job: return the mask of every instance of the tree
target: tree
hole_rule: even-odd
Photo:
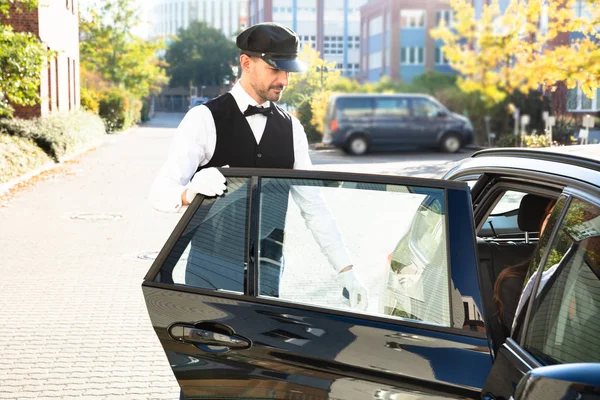
[[[297,107],[305,101],[309,101],[312,97],[322,92],[331,90],[340,80],[340,71],[335,69],[335,62],[328,62],[320,58],[320,53],[308,46],[304,46],[297,57],[307,65],[307,70],[302,73],[291,73],[288,86],[283,95],[281,101],[286,104]]]
[[[232,66],[236,64],[239,53],[234,43],[223,35],[219,30],[210,27],[204,22],[192,22],[187,29],[180,29],[177,36],[167,49],[165,58],[169,66],[167,70],[171,86],[187,86],[191,83],[196,86],[207,85],[220,85],[226,80],[233,80]]]
[[[158,51],[165,48],[161,41],[147,41],[133,35],[132,30],[142,22],[132,0],[108,0],[103,2],[98,11],[92,10],[88,11],[80,23],[82,39],[80,46],[80,58],[82,69],[93,76],[97,75],[119,87],[125,89],[137,97],[141,98],[159,91],[162,85],[166,84],[165,63],[158,58]]]
[[[40,102],[39,90],[41,71],[53,54],[53,52],[47,50],[37,37],[31,33],[14,32],[13,28],[5,22],[10,22],[11,4],[17,12],[22,12],[26,9],[31,10],[37,6],[37,0],[15,0],[8,2],[4,1],[0,2],[0,117],[12,117],[14,110],[11,104],[24,105],[34,105]]]
[[[597,41],[600,37],[596,27],[600,22],[600,7],[571,0],[554,1],[540,0],[512,0],[503,14],[496,0],[485,6],[479,19],[475,19],[475,10],[470,0],[450,0],[456,18],[451,26],[443,25],[431,32],[431,36],[444,42],[443,52],[450,64],[460,75],[457,83],[463,91],[480,93],[489,105],[501,102],[509,95],[517,91],[528,93],[531,89],[554,88],[560,81],[565,81],[570,89],[578,84],[589,97],[598,86],[600,73],[600,48]],[[560,41],[559,34],[579,31],[582,38],[566,42]]]

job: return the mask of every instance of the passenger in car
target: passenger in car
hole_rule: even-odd
[[[525,261],[505,269],[499,274],[494,286],[494,294],[493,298],[497,308],[497,317],[501,324],[503,331],[505,337],[509,337],[511,328],[516,312],[526,276],[531,261],[531,257]],[[545,227],[554,207],[555,200],[539,198],[547,201],[539,231],[540,239]]]

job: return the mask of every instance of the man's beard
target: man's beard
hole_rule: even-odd
[[[284,86],[271,86],[267,89],[263,89],[257,90],[255,87],[255,91],[263,100],[268,101],[276,102],[280,100],[282,95],[285,88]],[[279,91],[279,93],[274,92],[270,91],[274,89]]]

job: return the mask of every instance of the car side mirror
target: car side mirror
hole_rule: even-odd
[[[600,397],[600,363],[580,363],[578,364],[564,364],[537,368],[527,373],[520,381],[516,389],[514,399],[517,400],[533,400],[542,399],[546,400],[579,399],[596,398]]]
[[[437,112],[437,116],[440,117],[446,117],[448,116],[448,112],[443,110],[441,110]]]

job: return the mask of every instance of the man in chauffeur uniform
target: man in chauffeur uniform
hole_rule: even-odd
[[[261,23],[248,28],[237,37],[236,45],[240,50],[241,78],[229,92],[191,109],[179,125],[170,148],[168,158],[152,187],[150,199],[156,209],[172,213],[190,203],[198,193],[208,197],[224,195],[227,181],[218,168],[226,166],[256,168],[312,169],[306,135],[299,120],[276,105],[288,83],[289,73],[302,71],[305,67],[297,58],[299,43],[297,34],[283,25],[272,23]],[[365,309],[368,295],[367,289],[357,276],[336,225],[319,191],[291,187],[292,197],[301,209],[307,225],[337,274],[339,282],[346,288],[350,306]],[[186,276],[186,285],[243,291],[243,284],[239,278],[232,280],[219,275],[216,265],[211,272],[204,267],[193,269],[188,261]],[[284,228],[289,191],[277,198],[283,203],[268,209],[284,209],[274,219],[278,221],[275,225],[261,230],[268,234]],[[272,274],[277,275],[271,285],[277,288],[268,294],[278,296],[279,274]],[[281,260],[281,249],[268,258]],[[210,264],[209,257],[196,264]],[[203,230],[219,229],[216,225]]]

